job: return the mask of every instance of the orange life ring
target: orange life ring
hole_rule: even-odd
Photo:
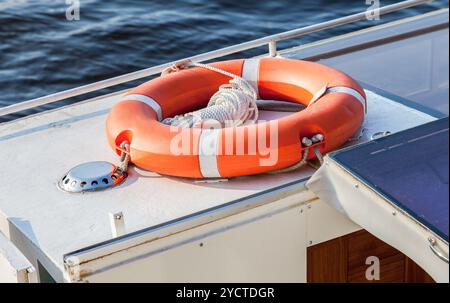
[[[301,145],[301,138],[322,134],[325,140],[316,144],[322,154],[337,148],[350,139],[363,123],[366,107],[366,99],[364,91],[354,80],[347,75],[334,69],[312,62],[280,58],[263,58],[261,59],[245,59],[217,62],[210,65],[243,77],[253,85],[260,99],[289,101],[308,105],[305,109],[277,120],[235,127],[216,129],[191,128],[187,129],[171,127],[160,122],[162,119],[205,107],[210,97],[217,91],[219,86],[228,82],[230,78],[212,71],[196,67],[163,76],[149,81],[133,89],[114,105],[107,119],[106,129],[109,142],[115,151],[120,154],[119,146],[125,140],[130,143],[130,159],[135,165],[144,169],[167,175],[193,178],[230,177],[262,173],[287,167],[299,162],[308,147]],[[181,147],[183,152],[174,153],[173,147],[180,147],[177,142],[183,137],[189,148]],[[276,136],[276,144],[270,145],[271,136]],[[271,153],[276,154],[275,161],[270,160]],[[315,153],[310,152],[307,159],[315,157]],[[313,96],[316,101],[310,105]]]

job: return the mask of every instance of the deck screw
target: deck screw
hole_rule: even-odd
[[[397,214],[396,210],[395,212],[394,210],[392,213],[393,216],[396,216]]]
[[[354,187],[358,189],[359,188],[359,184],[355,184]]]

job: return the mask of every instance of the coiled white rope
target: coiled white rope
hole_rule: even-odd
[[[199,110],[170,118],[166,118],[161,122],[174,126],[186,128],[199,127],[204,126],[203,122],[208,122],[208,125],[214,124],[218,124],[222,127],[230,127],[239,126],[245,124],[253,123],[258,119],[257,94],[253,87],[243,78],[223,70],[205,64],[188,62],[183,67],[190,67],[194,66],[204,68],[228,76],[232,78],[228,84],[224,84],[220,86],[218,91],[210,98],[207,107]],[[180,66],[175,66],[170,69],[175,72],[180,69]]]
[[[203,68],[217,72],[232,78],[228,84],[224,84],[220,86],[218,91],[211,97],[207,107],[193,112],[182,115],[178,115],[172,118],[166,118],[162,122],[169,125],[188,128],[195,127],[203,127],[202,122],[209,120],[219,122],[222,126],[238,126],[247,123],[254,123],[258,118],[257,95],[253,87],[244,79],[231,73],[222,70],[208,65],[189,61],[183,61],[170,67],[163,71],[162,75],[168,74],[176,71],[194,66]],[[295,170],[303,166],[308,163],[309,148],[315,143],[323,142],[324,138],[322,134],[318,133],[310,138],[306,137],[302,137],[301,144],[304,146],[302,158],[296,163],[286,168],[275,170],[268,173],[272,174],[283,173]],[[316,145],[313,148],[320,163],[323,164],[323,157]]]

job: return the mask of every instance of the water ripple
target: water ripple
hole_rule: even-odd
[[[175,1],[159,0],[150,1],[126,0],[105,1],[95,0],[81,0],[80,20],[70,22],[65,19],[66,5],[64,0],[3,0],[0,4],[0,106],[3,106],[93,82],[169,61],[306,25],[335,18],[366,9],[364,0],[343,1],[305,0],[278,1],[192,0]],[[302,39],[303,43],[330,35],[342,33],[365,25],[349,25],[338,29],[308,36]],[[447,1],[438,1],[429,5],[399,13],[401,17],[449,5]],[[394,0],[382,0],[383,5],[392,4]],[[290,46],[299,43],[297,39],[286,43]],[[245,54],[256,54],[252,51]]]

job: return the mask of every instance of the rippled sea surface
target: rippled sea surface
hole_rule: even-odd
[[[368,9],[365,0],[320,1],[307,0],[279,1],[192,0],[173,1],[165,0],[148,1],[126,0],[80,0],[80,21],[68,21],[65,17],[69,6],[65,0],[0,0],[0,107],[112,77],[158,64],[280,32],[339,17]],[[282,47],[292,46],[377,24],[373,21],[364,21],[285,42]],[[448,7],[448,1],[439,1],[382,17],[378,23],[401,17],[409,16],[443,7]],[[266,49],[260,49],[240,54],[248,56],[260,53]],[[397,1],[380,0],[381,6],[391,4]],[[112,88],[103,92],[118,89]]]

